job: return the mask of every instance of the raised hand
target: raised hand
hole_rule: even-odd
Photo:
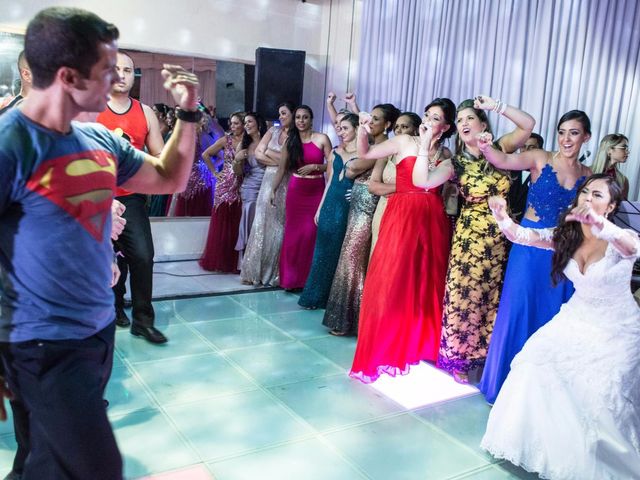
[[[369,134],[371,133],[371,127],[370,125],[372,118],[370,114],[366,112],[360,112],[359,115],[359,124],[361,128]]]
[[[356,98],[355,93],[351,92],[349,92],[345,94],[344,99],[345,102],[350,105],[354,105],[356,102]]]
[[[333,91],[329,91],[327,96],[326,103],[330,105],[333,105],[337,97],[335,93]]]
[[[487,95],[479,95],[474,98],[474,108],[482,110],[492,110],[496,107],[497,103],[494,99]]]
[[[199,84],[197,76],[177,65],[164,64],[161,73],[164,80],[164,88],[171,92],[176,104],[182,109],[194,111],[197,107],[198,99],[198,88]]]
[[[604,217],[595,212],[591,206],[587,204],[583,204],[583,205],[575,207],[571,211],[565,218],[566,221],[574,221],[579,222],[586,225],[594,225],[599,228],[602,228],[603,224]]]
[[[476,135],[477,143],[477,147],[483,152],[492,146],[493,142],[493,137],[491,133],[487,132],[483,132]]]

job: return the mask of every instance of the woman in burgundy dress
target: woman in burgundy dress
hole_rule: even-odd
[[[202,269],[227,273],[238,273],[238,253],[235,249],[238,236],[240,220],[242,212],[241,201],[239,191],[240,184],[238,178],[233,171],[233,163],[238,145],[244,133],[244,113],[233,113],[230,119],[230,131],[210,147],[203,154],[203,158],[212,172],[217,178],[214,202],[208,236],[203,255],[199,263]],[[222,172],[216,174],[216,166],[211,162],[211,158],[217,156],[220,151],[224,152]]]

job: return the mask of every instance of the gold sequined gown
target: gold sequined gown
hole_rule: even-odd
[[[278,166],[267,166],[258,195],[255,216],[241,266],[241,281],[255,285],[261,285],[279,286],[279,262],[284,230],[285,210],[285,200],[289,176],[288,172],[276,192],[274,206],[269,203],[272,185]],[[282,146],[278,142],[282,130],[278,127],[274,127],[268,149],[279,152]]]
[[[379,197],[369,193],[368,187],[371,169],[356,178],[353,187],[346,231],[338,264],[332,284],[322,324],[331,329],[344,334],[356,334],[358,329],[358,320],[364,281],[369,259],[371,236],[371,224]]]
[[[455,157],[454,164],[456,171],[456,182],[464,202],[456,223],[449,261],[445,292],[441,341],[438,362],[438,367],[451,372],[467,373],[476,368],[481,368],[484,364],[499,302],[507,254],[507,241],[500,231],[486,202],[490,196],[497,195],[506,197],[509,191],[510,183],[508,176],[491,168],[486,171],[486,162],[483,158],[477,159],[466,152]]]

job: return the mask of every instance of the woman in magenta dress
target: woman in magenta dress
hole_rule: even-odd
[[[366,383],[374,382],[383,372],[393,376],[408,373],[410,366],[423,360],[436,361],[440,335],[443,296],[449,249],[450,229],[440,193],[440,186],[452,176],[451,153],[441,145],[455,130],[455,105],[448,99],[436,99],[426,108],[419,138],[403,134],[369,148],[364,131],[359,136],[358,151],[360,158],[375,158],[397,155],[396,193],[390,197],[381,223],[378,242],[372,256],[363,291],[356,351],[350,375]],[[364,117],[362,123],[366,126],[368,119]]]
[[[238,252],[234,249],[237,241],[242,210],[239,189],[240,185],[238,177],[233,173],[233,163],[237,148],[244,133],[243,122],[245,113],[234,113],[230,118],[230,131],[210,147],[203,154],[203,158],[211,170],[217,178],[217,183],[207,240],[202,258],[199,263],[202,268],[209,271],[217,271],[227,273],[238,273]],[[223,166],[220,173],[215,173],[217,167],[211,161],[220,151],[224,152]]]
[[[316,238],[317,229],[314,218],[323,195],[325,183],[324,174],[326,167],[325,161],[331,153],[331,143],[327,136],[312,130],[313,113],[310,107],[303,105],[298,107],[294,113],[294,125],[289,131],[286,143],[282,151],[281,161],[272,186],[272,204],[277,190],[287,170],[292,172],[288,187],[285,205],[285,220],[284,235],[280,259],[280,284],[282,288],[290,290],[303,288],[310,270]]]

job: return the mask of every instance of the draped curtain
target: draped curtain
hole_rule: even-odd
[[[534,130],[544,136],[546,149],[557,149],[556,124],[562,113],[572,109],[585,110],[592,120],[592,137],[585,149],[593,153],[587,163],[595,157],[600,139],[608,133],[621,132],[630,139],[631,155],[621,169],[630,180],[630,198],[637,199],[640,182],[640,118],[639,108],[640,64],[640,3],[636,0],[366,0],[363,6],[362,38],[357,85],[358,102],[364,108],[370,108],[377,103],[391,102],[401,109],[422,113],[424,106],[436,97],[449,97],[456,103],[479,94],[487,94],[527,111],[538,121]],[[498,135],[514,128],[508,120],[489,114],[495,131]]]

